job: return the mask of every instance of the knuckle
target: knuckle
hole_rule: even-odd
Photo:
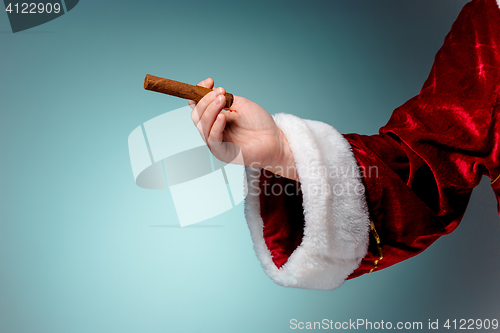
[[[193,122],[195,124],[197,123],[198,119],[196,108],[194,109],[193,110],[190,115]]]

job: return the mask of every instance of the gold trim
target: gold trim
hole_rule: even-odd
[[[492,182],[491,180],[491,185],[493,185],[499,178],[500,180],[500,173]]]
[[[373,220],[371,220],[370,229],[376,241],[376,245],[379,253],[379,257],[374,263],[374,267],[368,272],[370,273],[377,269],[379,261],[383,259],[383,253],[380,243],[381,245],[381,241],[379,236],[376,230]]]

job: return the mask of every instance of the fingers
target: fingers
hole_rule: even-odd
[[[207,144],[209,148],[212,153],[217,159],[226,163],[240,164],[244,165],[238,161],[242,160],[242,156],[241,151],[237,145],[231,142],[224,142],[224,132],[227,121],[226,115],[221,111],[217,116],[215,121],[211,129],[208,137]]]
[[[223,133],[226,123],[226,118],[222,112],[217,115],[215,122],[214,122],[209,134],[207,142],[209,143],[209,147],[212,145],[216,145],[222,143],[223,139]]]
[[[213,89],[214,85],[214,82],[212,78],[208,78],[198,83],[197,86],[205,87],[206,88]],[[191,100],[189,100],[188,104],[193,110],[197,103],[195,101]]]
[[[219,113],[212,127],[207,141],[207,145],[214,156],[223,161],[227,153],[225,143],[221,141],[223,141],[223,133],[226,123],[226,119],[222,113]]]
[[[207,78],[196,85],[211,89],[214,87],[214,82],[212,78]]]
[[[195,105],[196,107],[196,102],[192,100],[189,100],[188,103],[192,110],[193,108],[194,110]]]
[[[207,142],[212,128],[215,122],[217,117],[221,112],[225,105],[225,98],[224,94],[218,94],[213,100],[207,107],[204,112],[201,116],[200,120],[197,126],[200,131],[201,129],[202,136]],[[216,91],[217,92],[222,92],[220,90]]]
[[[206,142],[212,127],[216,119],[217,115],[221,112],[225,105],[225,90],[222,88],[216,88],[214,91],[208,94],[199,101],[196,106],[191,113],[191,117],[194,123],[199,131],[202,137]]]

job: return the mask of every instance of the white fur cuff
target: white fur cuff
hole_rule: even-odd
[[[260,215],[260,192],[257,186],[248,186],[248,195],[245,202],[245,213],[256,253],[265,271],[276,283],[286,287],[293,287],[313,289],[332,289],[341,285],[345,280],[359,265],[367,251],[369,236],[369,216],[358,166],[347,140],[331,126],[317,121],[304,120],[292,115],[278,114],[274,119],[288,141],[295,160],[303,197],[304,221],[304,231],[302,242],[293,252],[286,263],[278,269],[274,263],[263,236],[263,221]],[[247,168],[248,181],[258,179],[260,170]]]

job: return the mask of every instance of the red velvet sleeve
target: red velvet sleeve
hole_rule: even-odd
[[[371,226],[368,250],[358,267],[348,277],[353,278],[372,271],[382,269],[412,257],[423,251],[441,236],[454,231],[463,216],[472,191],[484,174],[493,180],[492,185],[498,199],[500,191],[500,152],[500,116],[498,112],[500,85],[500,10],[495,0],[473,0],[464,7],[436,56],[431,72],[419,94],[394,111],[387,125],[381,128],[379,134],[370,136],[351,134],[343,136],[349,143],[361,173]],[[263,172],[261,176],[260,212],[263,223],[263,237],[277,269],[284,265],[303,240],[304,216],[300,184]],[[275,195],[265,188],[271,188],[275,184],[289,188],[293,195]]]
[[[437,54],[430,74],[419,94],[394,111],[387,125],[381,128],[379,135],[365,136],[354,134],[345,135],[364,174],[367,202],[375,230],[372,229],[369,250],[358,269],[351,274],[350,279],[375,269],[384,268],[422,252],[440,236],[451,232],[456,228],[463,216],[473,188],[478,185],[482,176],[486,175],[495,181],[500,174],[500,126],[498,109],[500,86],[500,11],[495,0],[475,0],[466,5],[455,22],[442,47]],[[493,188],[499,199],[500,182],[494,182]],[[365,173],[369,169],[378,171],[377,175]]]

